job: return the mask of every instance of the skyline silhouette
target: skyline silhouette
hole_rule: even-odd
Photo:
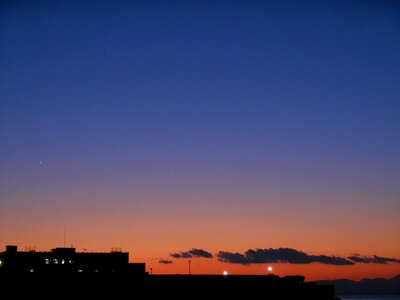
[[[194,293],[198,296],[244,296],[251,299],[261,292],[268,293],[270,299],[305,299],[336,300],[334,286],[330,284],[317,284],[310,282],[304,283],[304,277],[299,275],[281,277],[272,274],[258,275],[232,275],[225,271],[219,275],[191,275],[189,259],[189,275],[154,275],[145,271],[145,263],[129,263],[129,253],[116,249],[108,253],[92,252],[79,252],[74,248],[54,248],[50,251],[38,252],[32,249],[28,251],[18,251],[17,245],[6,245],[6,251],[0,253],[0,279],[4,286],[2,293],[7,294],[12,293],[17,296],[29,296],[54,297],[54,292],[65,286],[72,295],[78,293],[82,298],[82,294],[101,295],[111,293],[115,296],[124,295],[130,290],[140,295],[148,294],[166,297],[171,296],[180,299]],[[22,292],[15,292],[17,284],[25,287]],[[38,289],[44,282],[50,288]]]

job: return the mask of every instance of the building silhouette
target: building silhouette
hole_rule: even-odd
[[[265,299],[275,300],[284,299],[336,300],[334,285],[320,285],[310,282],[304,282],[304,276],[289,276],[281,277],[272,274],[258,275],[231,275],[225,274],[215,275],[158,275],[148,274],[145,269],[145,263],[129,263],[129,253],[116,249],[108,253],[77,252],[75,248],[55,248],[48,252],[38,252],[31,248],[26,251],[19,251],[17,246],[7,245],[5,251],[0,253],[0,281],[2,294],[9,295],[16,299],[30,298],[53,299],[61,293],[65,298],[78,299],[92,299],[99,298],[122,299],[130,295],[136,297],[140,295],[146,295],[148,299],[160,299],[164,298],[183,299],[233,298],[246,299],[260,299],[260,295]]]
[[[113,249],[110,253],[88,252],[77,252],[75,248],[55,248],[48,252],[38,252],[31,248],[27,251],[18,251],[18,246],[7,245],[5,252],[0,253],[0,262],[1,260],[0,272],[4,273],[95,273],[130,273],[145,274],[145,263],[129,263],[129,253],[120,251],[122,249]]]

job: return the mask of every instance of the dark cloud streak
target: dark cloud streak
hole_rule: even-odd
[[[218,260],[229,263],[236,264],[250,265],[251,264],[278,263],[305,264],[310,264],[315,262],[332,265],[353,265],[355,262],[345,258],[335,256],[317,255],[309,255],[304,252],[289,248],[280,248],[276,249],[270,248],[268,249],[250,249],[243,254],[220,251],[217,255]]]
[[[159,262],[161,264],[172,264],[173,262],[171,260],[165,259],[160,259]]]
[[[175,253],[170,254],[171,257],[176,258],[213,258],[213,257],[212,253],[209,252],[202,249],[198,249],[194,248],[193,249],[185,252]]]
[[[310,255],[302,251],[290,248],[275,248],[262,249],[258,248],[256,249],[248,249],[245,253],[220,251],[216,255],[216,257],[219,261],[234,264],[250,265],[254,264],[281,263],[298,264],[306,264],[317,263],[340,266],[353,265],[357,263],[362,263],[367,264],[372,263],[377,264],[400,263],[400,259],[384,257],[374,255],[370,257],[353,254],[347,257],[332,256],[326,255]],[[193,248],[192,250],[169,254],[173,258],[213,258],[213,254],[202,249]]]
[[[354,262],[359,263],[363,263],[367,264],[371,263],[382,264],[386,264],[392,262],[396,263],[400,263],[400,259],[390,258],[382,257],[374,255],[371,257],[362,256],[358,254],[354,254],[354,255],[348,257],[348,259]]]
[[[174,253],[170,254],[171,257],[176,258],[192,258],[192,255],[190,253],[186,252],[182,252],[180,253]]]

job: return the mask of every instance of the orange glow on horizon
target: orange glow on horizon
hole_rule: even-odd
[[[354,216],[351,211],[345,211],[340,207],[322,206],[318,208],[319,214],[313,214],[311,208],[295,204],[283,206],[277,201],[266,204],[262,202],[244,207],[240,201],[232,198],[228,210],[224,201],[186,203],[181,199],[179,210],[169,208],[179,201],[175,199],[147,200],[140,203],[110,202],[100,196],[95,205],[91,206],[88,200],[84,206],[78,201],[71,203],[60,201],[49,204],[47,211],[40,210],[33,201],[20,207],[16,205],[3,205],[3,209],[13,210],[12,216],[5,215],[0,221],[1,250],[8,244],[18,245],[21,251],[26,246],[36,246],[37,251],[48,251],[53,248],[63,246],[63,232],[66,227],[66,245],[75,247],[79,251],[109,252],[112,247],[120,247],[125,251],[129,251],[131,262],[145,262],[148,271],[152,268],[154,274],[186,274],[188,270],[187,259],[172,259],[169,254],[196,248],[203,249],[210,252],[214,255],[220,251],[238,252],[243,253],[249,249],[266,248],[291,248],[313,255],[322,255],[346,257],[355,253],[369,257],[375,255],[399,259],[400,248],[398,218],[395,207],[386,207],[381,222],[374,211],[366,210],[362,216]],[[316,263],[301,265],[280,263],[274,265],[273,273],[281,276],[288,275],[303,275],[309,280],[346,278],[355,279],[382,277],[389,278],[400,273],[400,264],[390,263],[384,265],[358,263],[352,266],[335,266]],[[232,274],[266,274],[267,264],[247,266],[223,263],[214,259],[200,259],[194,258],[191,265],[193,274],[221,274],[225,270]],[[172,264],[159,264],[160,259],[173,260]]]

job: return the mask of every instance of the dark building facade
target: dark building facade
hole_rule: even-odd
[[[145,263],[129,263],[129,253],[117,250],[107,253],[76,252],[76,248],[55,248],[48,252],[37,252],[32,250],[28,251],[18,251],[17,246],[8,245],[5,252],[0,253],[0,272],[15,273],[115,273],[128,273],[145,274]]]

